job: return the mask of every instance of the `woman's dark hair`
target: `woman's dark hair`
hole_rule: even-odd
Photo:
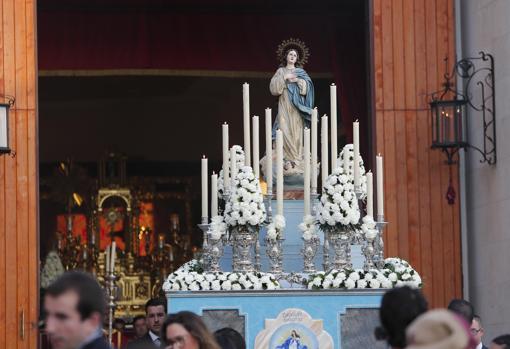
[[[408,325],[421,314],[426,312],[428,308],[427,301],[419,290],[405,286],[393,289],[385,293],[382,300],[380,310],[380,319],[382,326],[375,329],[375,335],[378,340],[384,339],[388,342],[390,346],[397,348],[406,348],[406,337],[405,332]]]
[[[295,65],[295,67],[302,67],[301,61],[301,57],[299,52],[300,51],[294,48],[287,49],[283,57],[281,57],[280,67],[285,67],[287,64],[287,57],[290,51],[292,51],[296,52],[297,57]]]
[[[163,324],[161,331],[161,337],[166,346],[169,344],[166,336],[167,328],[173,324],[179,324],[185,328],[197,341],[200,349],[221,349],[218,345],[213,335],[211,334],[202,320],[199,316],[192,312],[186,311],[183,311],[169,315]]]
[[[510,349],[510,334],[504,334],[506,335],[501,335],[495,338],[492,342],[503,347],[505,349]]]
[[[237,331],[231,328],[226,327],[218,330],[213,334],[217,342],[222,349],[245,349],[246,345],[244,340],[241,334]]]

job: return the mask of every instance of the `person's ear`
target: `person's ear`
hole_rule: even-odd
[[[97,327],[102,326],[101,316],[99,312],[94,312],[90,315],[89,320],[90,322],[93,327]]]

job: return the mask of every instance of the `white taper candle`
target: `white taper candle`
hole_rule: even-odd
[[[337,143],[337,88],[335,84],[331,84],[330,89],[330,98],[331,116],[330,114],[331,122],[331,173],[337,166],[337,158],[338,154]]]
[[[354,184],[355,188],[358,188],[360,184],[360,169],[359,165],[360,157],[359,131],[359,122],[356,120],[353,124],[353,141],[354,155],[353,162],[354,162],[353,166]]]
[[[260,161],[259,152],[259,118],[258,116],[254,116],[252,117],[253,139],[253,166],[254,174],[257,179],[257,181],[260,177],[260,170],[259,159]]]
[[[317,172],[318,142],[318,121],[317,112],[318,114],[317,108],[312,109],[311,126],[311,188],[317,190]]]
[[[273,162],[272,139],[272,122],[271,109],[267,108],[265,111],[265,128],[266,150],[266,171],[267,193],[272,195],[273,181]]]
[[[111,245],[111,258],[110,267],[110,271],[113,272],[115,271],[115,267],[116,253],[116,243],[114,240]]]
[[[377,174],[376,172],[377,180],[377,210],[378,216],[384,217],[384,194],[383,171],[383,158],[379,153],[376,157],[376,168]]]
[[[229,124],[225,123],[222,126],[222,142],[223,164],[223,186],[224,194],[230,186],[229,175],[229,130],[228,125]]]
[[[211,217],[214,217],[218,215],[218,199],[217,178],[217,174],[213,173],[211,176]]]
[[[310,215],[311,211],[310,210],[310,156],[310,129],[306,128],[304,130],[304,216]]]
[[[201,187],[202,193],[201,191],[202,209],[202,218],[207,218],[208,216],[208,161],[204,154],[201,160]]]
[[[232,192],[232,195],[236,188],[235,185],[235,179],[237,175],[237,174],[236,153],[234,147],[231,147],[230,152],[230,163],[231,187],[231,194]]]
[[[110,272],[110,268],[111,256],[110,258],[111,247],[109,244],[106,249],[105,254],[106,274],[109,274]]]
[[[321,171],[322,187],[322,191],[324,194],[324,189],[328,175],[328,122],[328,118],[325,114],[321,119]]]
[[[277,171],[277,183],[276,187],[277,195],[277,214],[283,215],[283,194],[284,190],[283,169],[283,135],[281,130],[276,130],[276,150],[277,154],[276,158],[277,164],[276,163]]]
[[[249,118],[250,112],[249,89],[249,84],[245,82],[243,85],[243,117],[244,143],[245,161],[245,165],[251,166],[251,162],[250,131],[250,122]]]
[[[367,181],[367,199],[366,203],[367,215],[372,217],[373,218],[374,218],[373,213],[373,175],[371,171],[368,171],[366,175]]]
[[[344,156],[343,159],[343,163],[344,173],[348,174],[349,173],[350,157],[349,153],[350,153],[346,146],[345,148],[344,146],[343,151]]]

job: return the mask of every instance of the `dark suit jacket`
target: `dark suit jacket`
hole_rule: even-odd
[[[482,349],[487,349],[489,348],[482,343]]]
[[[146,334],[146,335],[136,340],[129,342],[127,346],[127,349],[158,349],[158,348],[153,342],[151,337],[149,333]]]
[[[99,338],[98,338],[84,346],[83,349],[111,349],[106,340],[102,337],[101,337]]]

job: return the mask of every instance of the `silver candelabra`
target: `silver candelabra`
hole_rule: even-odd
[[[106,275],[106,279],[108,299],[108,306],[109,310],[108,319],[108,341],[110,345],[112,344],[113,322],[114,318],[115,300],[115,287],[116,289],[115,282],[116,278],[113,267],[109,274]]]
[[[377,215],[376,227],[378,232],[374,245],[375,249],[374,256],[374,262],[377,268],[381,270],[384,266],[385,262],[384,254],[384,250],[383,231],[388,223],[384,220],[384,215]]]

